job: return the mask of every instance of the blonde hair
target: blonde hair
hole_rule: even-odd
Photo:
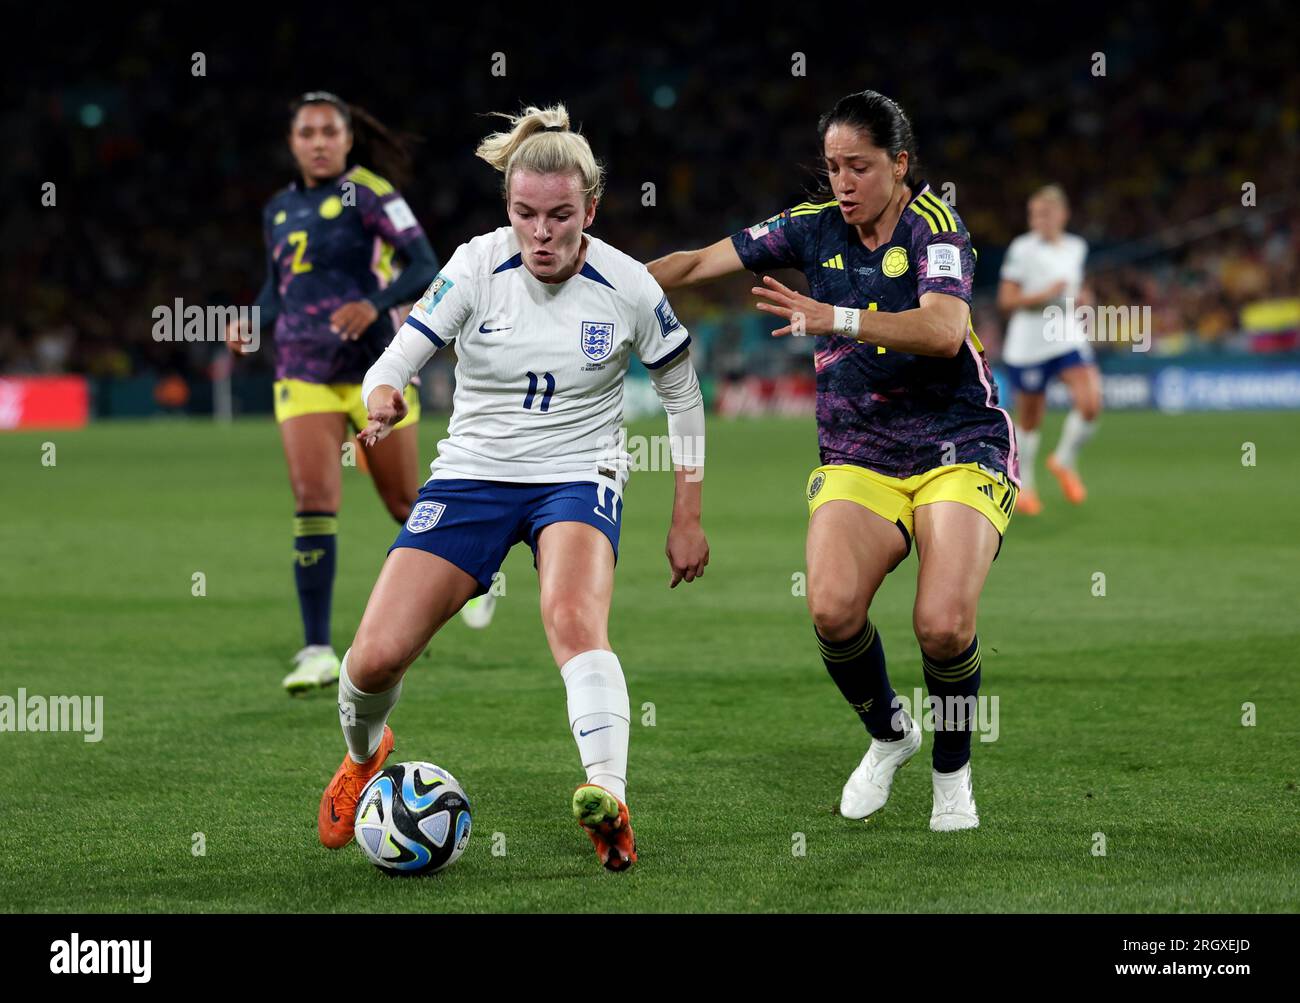
[[[1030,202],[1040,199],[1046,199],[1058,201],[1065,208],[1069,209],[1069,200],[1063,188],[1057,184],[1048,184],[1041,187],[1032,194],[1029,199]]]
[[[596,159],[586,139],[579,133],[571,131],[568,111],[562,103],[544,108],[528,106],[518,115],[496,112],[490,113],[506,119],[511,125],[507,131],[493,133],[482,140],[476,150],[476,156],[504,174],[503,191],[508,198],[510,180],[514,171],[521,169],[541,174],[557,174],[577,173],[584,197],[588,202],[601,199],[604,188],[604,167]]]

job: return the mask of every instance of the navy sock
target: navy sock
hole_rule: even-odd
[[[871,735],[882,740],[898,740],[904,733],[893,725],[895,695],[887,675],[883,645],[873,624],[868,619],[861,632],[844,642],[828,641],[815,631],[823,659],[830,675],[845,698],[855,710]]]
[[[941,773],[953,773],[970,761],[971,737],[976,715],[976,699],[980,684],[981,654],[977,635],[966,650],[954,658],[944,660],[932,659],[922,651],[923,670],[934,714],[935,727],[932,760],[934,770]]]
[[[298,512],[294,520],[294,570],[306,645],[329,645],[332,592],[336,563],[337,519],[335,512]]]

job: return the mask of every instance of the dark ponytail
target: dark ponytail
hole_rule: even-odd
[[[903,180],[910,187],[915,188],[919,161],[915,137],[910,121],[899,105],[890,98],[872,89],[843,96],[829,112],[822,115],[818,122],[819,156],[823,149],[827,132],[833,125],[848,125],[867,135],[873,144],[887,152],[892,161],[905,149],[909,154],[907,174]]]
[[[338,110],[353,138],[353,147],[349,158],[355,163],[361,163],[388,180],[398,189],[404,188],[410,183],[413,164],[412,146],[419,141],[419,137],[408,133],[394,132],[363,108],[346,102],[335,94],[325,91],[312,91],[304,94],[294,100],[289,107],[291,128],[299,109],[310,104],[329,104]]]

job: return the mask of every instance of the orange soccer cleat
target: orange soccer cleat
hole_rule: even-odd
[[[1071,503],[1077,505],[1082,504],[1086,498],[1086,490],[1076,471],[1063,465],[1053,455],[1048,457],[1046,464],[1047,468],[1057,479],[1067,500]]]
[[[580,825],[587,833],[596,849],[598,858],[604,867],[612,871],[624,871],[637,861],[636,839],[631,826],[628,808],[624,803],[603,787],[593,784],[583,784],[576,789],[572,801],[573,813]]]
[[[354,824],[360,793],[371,778],[381,770],[384,761],[394,748],[394,737],[390,728],[385,725],[379,748],[365,763],[357,763],[346,753],[343,762],[324,791],[321,799],[318,816],[318,830],[321,843],[327,848],[338,849],[348,844],[353,838]]]
[[[1035,489],[1031,488],[1024,488],[1018,494],[1015,506],[1015,512],[1030,516],[1034,516],[1040,514],[1042,510],[1042,503]]]

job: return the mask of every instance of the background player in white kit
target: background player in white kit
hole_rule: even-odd
[[[703,400],[687,348],[690,339],[645,266],[583,231],[592,224],[604,174],[584,137],[569,130],[566,108],[559,105],[508,117],[512,129],[486,137],[476,153],[503,173],[509,225],[460,246],[363,381],[370,421],[360,435],[364,443],[381,439],[406,413],[401,390],[438,349],[457,341],[456,385],[450,426],[419,499],[388,555],[340,674],[339,704],[348,754],[321,798],[318,827],[322,844],[335,849],[351,841],[358,794],[394,747],[386,721],[400,694],[402,676],[436,631],[472,597],[486,592],[507,551],[518,541],[532,546],[539,575],[543,629],[566,686],[570,724],[588,780],[573,793],[572,809],[607,869],[624,870],[637,860],[625,797],[630,708],[623,672],[606,634],[628,461],[620,434],[624,376],[633,354],[646,366],[667,412],[677,486],[667,550],[674,586],[702,575],[710,553],[700,522],[704,429]]]
[[[1049,337],[1053,332],[1043,312],[1055,304],[1069,318],[1083,288],[1087,242],[1081,237],[1064,231],[1069,217],[1068,199],[1060,186],[1050,185],[1035,192],[1028,201],[1029,232],[1014,239],[1009,246],[1001,270],[997,305],[1010,315],[1002,356],[1015,394],[1016,434],[1021,456],[1020,471],[1022,485],[1015,509],[1031,516],[1042,511],[1035,481],[1035,464],[1049,380],[1059,378],[1069,390],[1073,402],[1056,449],[1047,461],[1047,468],[1056,476],[1068,501],[1080,505],[1087,495],[1076,468],[1079,449],[1092,437],[1101,407],[1101,380],[1089,343],[1083,339]]]

